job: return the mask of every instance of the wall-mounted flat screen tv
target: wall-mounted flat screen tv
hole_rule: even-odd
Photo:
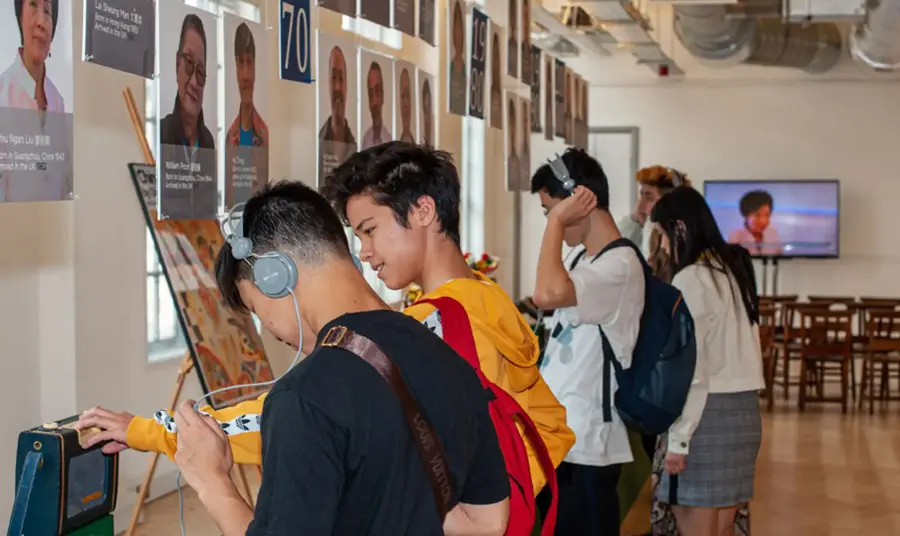
[[[727,242],[742,245],[755,257],[806,258],[835,258],[839,256],[840,244],[840,186],[838,180],[707,180],[704,184],[704,196]]]

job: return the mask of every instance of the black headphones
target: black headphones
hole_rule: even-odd
[[[560,155],[557,152],[555,160],[547,160],[550,169],[570,196],[573,192],[576,185],[574,179],[571,178],[568,170]]]

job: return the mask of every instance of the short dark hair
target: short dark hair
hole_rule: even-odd
[[[22,14],[24,2],[26,0],[13,0],[14,4],[15,13],[20,34],[20,44],[24,45],[24,36],[22,26]],[[51,40],[55,37],[55,33],[57,26],[59,9],[58,0],[47,0],[51,2],[51,19],[52,23]]]
[[[762,190],[754,190],[748,192],[743,195],[739,202],[739,209],[743,217],[747,217],[756,212],[765,206],[770,207],[770,211],[773,207],[774,201],[772,196],[769,192]]]
[[[251,31],[247,24],[242,22],[236,29],[234,41],[234,55],[236,58],[244,55],[249,55],[255,59],[256,55],[255,45],[255,41]]]
[[[600,163],[581,149],[573,148],[568,148],[561,157],[563,162],[568,170],[570,178],[574,181],[576,186],[585,186],[597,197],[597,209],[609,211],[609,187],[607,177]],[[561,199],[567,197],[569,193],[550,168],[548,164],[544,164],[537,169],[531,180],[531,193],[537,193],[544,189],[551,198]]]
[[[453,240],[456,245],[460,246],[460,182],[458,173],[450,154],[427,146],[398,141],[394,141],[375,146],[356,153],[335,169],[325,180],[321,190],[345,224],[349,225],[346,209],[349,198],[362,194],[371,194],[377,204],[390,207],[398,223],[409,228],[408,216],[410,210],[421,196],[430,196],[434,201],[437,215],[443,233]]]
[[[178,52],[180,57],[183,50],[187,31],[191,29],[195,30],[200,36],[204,48],[203,55],[203,60],[206,61],[207,51],[208,51],[206,34],[202,21],[198,15],[194,14],[187,14],[183,20],[178,45]]]
[[[252,241],[254,254],[259,255],[276,250],[290,255],[300,263],[316,265],[329,256],[346,256],[349,260],[350,252],[344,228],[326,199],[313,189],[298,181],[281,181],[267,186],[247,201],[241,220],[243,235]],[[247,311],[237,287],[239,280],[252,280],[252,268],[250,263],[233,258],[231,244],[226,242],[218,253],[215,269],[217,283],[226,306],[239,311]]]

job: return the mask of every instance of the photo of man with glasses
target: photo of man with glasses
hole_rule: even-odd
[[[159,80],[157,105],[161,115],[167,109],[172,110],[160,119],[158,126],[159,147],[157,152],[160,218],[183,219],[200,219],[215,218],[219,202],[218,181],[218,162],[215,133],[218,129],[215,44],[217,40],[215,19],[212,15],[177,2],[162,2],[159,6],[159,21],[181,21],[178,39],[160,40],[159,60],[161,75]],[[175,35],[174,28],[161,27],[160,35]],[[210,54],[209,45],[213,45],[213,50]]]
[[[177,91],[172,112],[163,118],[160,123],[160,143],[167,145],[175,145],[211,149],[215,148],[214,137],[205,124],[203,113],[203,102],[204,92],[207,81],[207,38],[203,23],[197,15],[191,14],[184,17],[180,34],[178,50],[175,58]]]

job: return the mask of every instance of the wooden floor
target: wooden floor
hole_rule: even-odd
[[[900,408],[896,404],[887,411],[870,416],[853,412],[845,416],[836,407],[812,408],[802,415],[793,407],[778,407],[764,418],[764,440],[757,471],[756,499],[753,503],[751,517],[754,536],[835,536],[890,535],[900,534]],[[180,532],[178,520],[178,496],[174,494],[155,501],[146,508],[145,522],[138,531],[139,536],[177,536]],[[185,491],[185,518],[188,536],[215,536],[219,534],[190,489]]]

